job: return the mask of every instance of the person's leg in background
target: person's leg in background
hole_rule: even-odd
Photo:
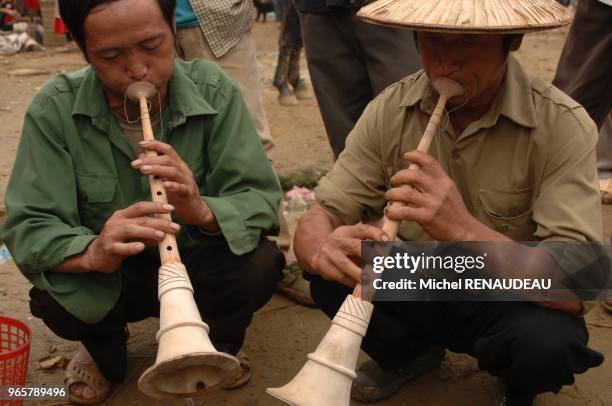
[[[251,31],[247,31],[241,38],[239,42],[224,55],[219,58],[215,57],[200,28],[196,27],[177,29],[177,53],[183,59],[188,60],[200,58],[215,62],[236,82],[254,123],[256,129],[269,160],[273,162],[274,154],[274,144],[270,132],[261,94],[260,80],[257,69],[257,63],[255,46]]]
[[[299,70],[299,63],[301,51],[303,47],[299,17],[293,0],[286,0],[284,7],[284,11],[279,39],[279,53],[273,81],[273,84],[279,92],[278,100],[281,105],[294,106],[298,104],[298,100],[308,98],[309,94],[304,81],[300,79]]]
[[[353,35],[351,22],[352,12],[341,12],[324,14],[299,12],[306,58],[312,84],[331,149],[335,160],[343,150],[346,137],[351,130],[367,104],[373,97],[366,67],[360,57],[355,51],[359,46]]]
[[[578,4],[575,17],[562,52],[556,74],[553,83],[562,90],[584,106],[600,131],[597,150],[602,198],[602,203],[612,203],[612,196],[609,190],[612,186],[608,180],[612,175],[612,127],[610,115],[612,110],[612,43],[612,31],[608,25],[612,18],[612,7],[597,0],[581,0]]]
[[[177,42],[177,53],[182,59],[189,60],[196,58],[201,58],[215,62],[235,81],[239,88],[252,118],[257,132],[269,160],[273,163],[274,159],[274,144],[263,105],[259,76],[257,68],[256,50],[251,30],[244,34],[238,43],[220,58],[215,57],[200,28],[190,28],[178,29],[176,38]],[[282,202],[279,207],[280,235],[274,239],[287,258],[290,245],[290,236],[287,223],[283,213]]]
[[[359,21],[353,11],[344,10],[331,13],[317,13],[299,12],[306,57],[313,87],[335,160],[344,148],[346,138],[367,105],[382,89],[419,69],[419,64],[411,31],[377,26]]]
[[[413,32],[405,29],[397,29],[375,25],[356,19],[355,24],[355,32],[363,52],[363,56],[367,69],[373,93],[376,95],[390,85],[417,71],[421,68],[419,56],[416,49]],[[393,52],[388,51],[390,46],[394,47]]]

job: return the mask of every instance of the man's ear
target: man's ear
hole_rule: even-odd
[[[516,34],[513,38],[510,47],[509,51],[517,51],[520,47],[522,43],[523,37],[524,39],[524,34]]]

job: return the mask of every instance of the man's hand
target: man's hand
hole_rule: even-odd
[[[161,178],[168,197],[168,202],[176,207],[176,216],[186,224],[195,225],[208,231],[215,232],[219,230],[219,226],[210,208],[202,199],[193,174],[188,166],[170,145],[159,141],[141,141],[141,146],[148,150],[157,152],[158,156],[147,156],[143,154],[131,163],[133,167],[145,175],[155,175]]]
[[[468,240],[467,232],[481,225],[467,210],[461,196],[454,183],[435,159],[426,153],[419,151],[412,151],[403,156],[407,161],[419,165],[419,169],[406,169],[398,171],[391,179],[391,183],[394,187],[386,192],[386,200],[402,202],[407,206],[399,207],[393,205],[389,207],[386,213],[390,219],[398,221],[416,221],[433,239],[440,240],[455,241]]]
[[[361,283],[361,268],[355,263],[361,256],[361,240],[387,241],[389,237],[379,228],[365,224],[357,224],[355,225],[345,225],[337,227],[323,242],[314,253],[310,261],[311,270],[318,274],[325,279],[339,282],[349,287],[353,287],[357,284]]]
[[[91,243],[85,252],[84,260],[90,270],[100,272],[115,272],[126,257],[138,254],[144,250],[145,244],[156,245],[163,239],[166,233],[176,234],[181,229],[179,225],[170,221],[149,216],[156,214],[166,214],[172,212],[174,208],[170,205],[150,202],[138,202],[122,210],[116,211],[106,222],[98,238]]]

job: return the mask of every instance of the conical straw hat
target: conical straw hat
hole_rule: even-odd
[[[369,22],[384,25],[410,28],[415,30],[456,33],[490,34],[497,33],[501,34],[522,33],[556,28],[568,25],[572,18],[569,11],[555,0],[379,0],[362,8],[358,13],[359,17]]]

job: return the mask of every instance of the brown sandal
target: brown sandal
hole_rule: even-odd
[[[602,308],[607,312],[610,314],[612,314],[612,299],[607,299],[601,302],[601,304]]]
[[[64,380],[69,389],[69,400],[78,404],[95,404],[101,402],[107,397],[110,392],[111,384],[100,372],[90,355],[84,347],[81,347],[73,357],[66,368]],[[83,383],[95,393],[95,397],[91,399],[84,398],[73,393],[71,386],[78,383]],[[88,356],[89,361],[82,361]]]
[[[236,389],[241,387],[247,384],[251,378],[251,371],[250,362],[248,357],[245,352],[241,351],[235,356],[239,359],[241,371],[235,380],[231,383],[222,388],[226,390]]]

